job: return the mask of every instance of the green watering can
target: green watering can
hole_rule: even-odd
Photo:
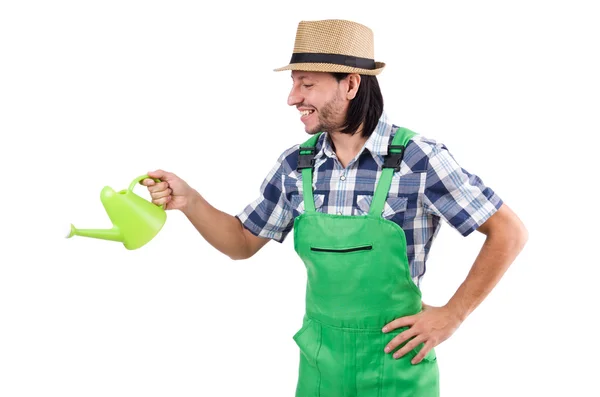
[[[129,188],[116,192],[108,186],[103,187],[100,195],[101,201],[113,225],[111,229],[77,229],[71,224],[66,239],[75,235],[80,236],[122,242],[127,249],[132,250],[142,247],[155,237],[161,229],[166,221],[166,212],[163,206],[157,205],[135,194],[132,189],[149,175],[142,175],[131,182]],[[156,182],[160,182],[160,180],[153,178]]]

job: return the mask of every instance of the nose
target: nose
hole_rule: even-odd
[[[294,85],[291,90],[288,97],[288,101],[287,102],[289,106],[294,106],[299,104],[302,103],[303,99],[296,85]]]

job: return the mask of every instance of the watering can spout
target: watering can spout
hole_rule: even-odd
[[[100,198],[113,227],[104,229],[79,229],[71,224],[66,237],[80,236],[113,241],[122,242],[127,249],[131,250],[139,248],[146,244],[156,236],[166,221],[166,213],[164,207],[152,203],[133,193],[133,189],[142,180],[150,176],[142,175],[131,182],[129,188],[117,192],[107,185],[101,190]]]
[[[75,235],[85,237],[122,242],[123,238],[118,228],[114,227],[110,229],[80,229],[71,224],[70,229],[67,234],[65,238],[69,238]]]

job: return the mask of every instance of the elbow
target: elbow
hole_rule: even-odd
[[[529,232],[525,225],[520,220],[516,219],[516,220],[504,222],[505,223],[495,224],[487,229],[485,229],[485,233],[489,239],[503,246],[505,250],[507,250],[515,254],[517,254],[523,250],[529,239]]]
[[[529,233],[527,229],[524,224],[519,221],[512,224],[511,226],[506,228],[504,233],[502,233],[504,237],[502,238],[505,240],[506,248],[514,254],[517,255],[523,250],[528,241],[529,237]]]
[[[230,254],[228,255],[230,259],[234,261],[238,261],[248,259],[252,256],[245,253],[233,253],[235,254]]]
[[[247,244],[243,244],[243,249],[240,249],[234,252],[228,254],[229,258],[232,260],[236,261],[245,260],[251,258],[255,253],[250,248]]]
[[[529,232],[527,228],[520,218],[507,206],[503,205],[498,212],[494,215],[482,226],[486,228],[482,230],[490,237],[493,237],[503,241],[509,249],[519,252],[525,247],[529,239]]]
[[[529,232],[525,225],[521,222],[520,222],[518,226],[517,231],[519,250],[522,250],[525,246],[528,241],[529,237]]]

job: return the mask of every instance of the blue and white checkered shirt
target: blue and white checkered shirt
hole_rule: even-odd
[[[400,170],[394,173],[382,216],[398,224],[406,234],[408,260],[413,280],[418,287],[425,272],[426,262],[431,245],[441,226],[441,218],[464,236],[468,236],[501,207],[503,200],[477,176],[470,173],[461,167],[443,144],[418,134],[407,143]],[[374,131],[356,157],[343,168],[332,148],[326,132],[322,134],[315,146],[315,163],[313,173],[313,190],[316,211],[332,214],[361,216],[368,214],[375,188],[380,176],[385,155],[397,128],[388,121],[387,115],[383,113]],[[273,239],[281,243],[292,229],[294,218],[304,211],[302,180],[301,172],[296,171],[299,147],[302,141],[282,153],[260,187],[260,196],[236,216],[248,230],[258,236]]]

